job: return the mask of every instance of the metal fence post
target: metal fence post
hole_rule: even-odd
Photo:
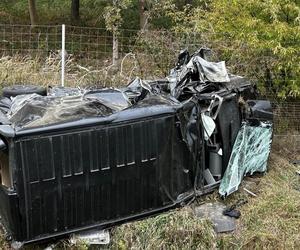
[[[61,86],[64,87],[64,83],[65,71],[65,24],[62,24],[62,45],[61,58],[62,56],[61,61]]]

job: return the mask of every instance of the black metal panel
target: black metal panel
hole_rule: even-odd
[[[189,169],[192,165],[186,144],[182,142],[175,124],[176,120],[175,115],[166,115],[150,119],[111,125],[82,128],[78,130],[67,130],[53,134],[42,134],[19,138],[15,143],[15,150],[16,166],[19,172],[23,173],[22,186],[18,186],[19,194],[25,198],[20,200],[26,223],[26,235],[16,235],[17,240],[26,241],[53,234],[62,234],[81,227],[100,224],[132,216],[168,206],[175,203],[179,195],[192,189],[191,173]]]
[[[241,116],[238,103],[238,96],[232,96],[229,98],[225,98],[224,102],[223,102],[217,118],[217,123],[221,138],[223,151],[223,161],[222,159],[223,167],[223,174],[225,171],[231,154],[232,148],[239,130],[241,125]]]
[[[17,195],[15,192],[9,190],[4,187],[0,186],[0,202],[1,200],[0,211],[1,216],[0,219],[0,223],[4,225],[6,230],[10,230],[6,233],[10,234],[13,233],[20,235],[21,233],[19,210]]]

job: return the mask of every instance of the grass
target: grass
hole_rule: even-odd
[[[128,55],[120,59],[117,66],[112,66],[111,61],[109,57],[104,58],[86,66],[84,62],[76,60],[71,54],[66,61],[65,72],[65,86],[93,86],[95,85],[105,87],[121,86],[130,82],[137,76],[149,79],[155,79],[155,76],[162,76],[163,72],[151,69],[156,68],[152,65],[155,64],[151,57],[141,54],[137,54],[135,57]],[[55,53],[53,53],[47,56],[43,55],[37,55],[33,57],[20,55],[11,56],[7,56],[0,58],[0,83],[2,87],[13,84],[37,84],[41,86],[50,86],[60,85],[61,77],[61,63],[59,55]],[[144,70],[140,71],[142,67]]]
[[[211,225],[208,221],[201,221],[195,216],[191,207],[184,207],[184,208],[165,213],[148,219],[123,225],[114,229],[112,233],[113,241],[110,248],[117,249],[193,249],[211,249],[216,247],[215,239],[216,235]]]
[[[297,168],[279,155],[272,153],[270,164],[270,169],[267,174],[262,178],[257,186],[255,191],[258,197],[248,199],[248,204],[241,208],[242,216],[239,222],[240,229],[237,233],[227,236],[222,237],[220,243],[220,247],[225,248],[232,248],[236,247],[244,249],[299,249],[300,245],[300,236],[299,232],[300,226],[300,181],[295,172]],[[240,192],[231,197],[233,201],[242,194]]]
[[[9,247],[6,241],[5,242],[4,236],[2,231],[0,231],[0,249],[9,249]]]

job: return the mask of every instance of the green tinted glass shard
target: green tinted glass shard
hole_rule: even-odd
[[[247,123],[243,123],[235,141],[229,162],[226,170],[223,177],[219,188],[219,192],[222,196],[226,196],[237,190],[241,182],[243,177],[247,174],[252,174],[255,172],[265,172],[267,168],[267,163],[270,151],[271,144],[272,138],[272,124],[264,122],[260,122],[260,126],[252,126]]]

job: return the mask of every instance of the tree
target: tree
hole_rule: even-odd
[[[227,0],[216,0],[209,2],[209,8],[205,10],[201,8],[195,9],[193,20],[195,20],[195,30],[205,35],[209,42],[217,50],[219,55],[231,65],[233,70],[237,73],[244,74],[259,80],[261,89],[266,91],[266,94],[274,94],[283,98],[300,96],[300,68],[299,64],[300,60],[300,6],[297,0],[270,0],[266,1],[250,0],[241,0],[237,1]]]
[[[78,24],[78,23],[80,19],[80,15],[79,11],[80,5],[80,0],[72,0],[71,7],[71,20],[72,24]]]
[[[147,20],[146,9],[147,11],[146,4],[146,0],[139,0],[139,7],[140,23],[140,29],[143,30],[143,29],[147,29]]]
[[[36,8],[36,4],[35,0],[28,0],[29,11],[31,23],[31,25],[36,25],[38,20],[38,18]]]
[[[119,43],[118,37],[119,33],[119,29],[123,21],[121,13],[121,11],[127,8],[131,2],[131,0],[112,0],[112,5],[108,5],[104,10],[104,17],[106,25],[107,30],[111,31],[113,35],[113,51],[112,64],[116,66],[116,63],[119,58],[119,51],[118,47]]]

